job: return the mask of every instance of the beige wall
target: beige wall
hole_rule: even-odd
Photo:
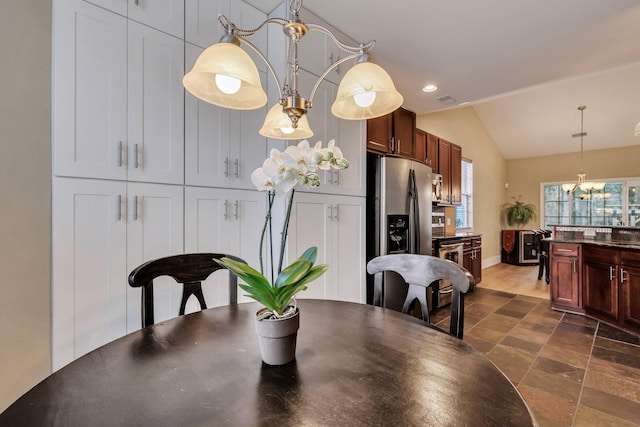
[[[0,411],[50,373],[51,360],[50,351],[50,295],[51,183],[50,108],[51,16],[51,0],[3,0],[0,4],[0,56],[2,63],[0,70],[0,193],[0,289]]]
[[[461,146],[463,157],[473,160],[474,176],[474,231],[482,234],[483,242],[482,258],[484,266],[490,265],[500,262],[499,258],[501,246],[500,239],[501,223],[501,206],[505,202],[506,162],[476,114],[472,107],[462,108],[417,116],[417,127]]]
[[[580,171],[580,152],[567,154],[512,160],[507,161],[507,170],[506,179],[509,184],[507,192],[507,201],[512,201],[511,197],[522,195],[522,201],[536,205],[538,215],[541,214],[540,205],[540,182],[573,182],[577,180],[577,175]],[[584,168],[588,180],[601,179],[636,177],[640,176],[640,145],[602,150],[585,151],[583,160]],[[543,225],[539,215],[534,226],[530,223],[529,228],[538,228]]]

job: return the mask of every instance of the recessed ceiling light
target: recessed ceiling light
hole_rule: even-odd
[[[433,84],[429,84],[425,86],[424,86],[422,90],[425,92],[433,92],[437,90],[439,88],[435,85]]]

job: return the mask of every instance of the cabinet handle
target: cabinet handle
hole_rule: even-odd
[[[234,219],[237,220],[239,219],[239,201],[237,200],[235,200],[234,205]]]
[[[123,143],[124,142],[120,141],[118,143],[117,151],[118,150],[117,154],[118,162],[118,167],[122,167],[123,161],[122,153]]]
[[[628,273],[622,268],[621,267],[620,274],[620,283],[622,284],[624,283],[626,279],[625,277],[625,273]]]
[[[615,267],[611,266],[609,268],[610,277],[610,281],[616,280],[615,279],[614,272],[614,268]]]
[[[224,205],[224,219],[227,220],[229,219],[229,201],[227,200],[225,200]]]
[[[234,162],[234,176],[235,178],[239,178],[239,160],[237,157]]]
[[[570,252],[574,251],[572,249],[568,249],[556,248],[556,251],[559,252]]]
[[[225,157],[224,164],[224,175],[225,177],[229,177],[229,158],[227,157]]]
[[[333,209],[333,205],[330,204],[328,207],[328,217],[329,221],[333,221],[332,211]]]
[[[134,144],[134,168],[139,168],[139,158],[138,147],[138,143]]]
[[[117,198],[117,206],[116,219],[117,221],[121,221],[122,217],[122,195],[118,195]]]
[[[340,170],[335,170],[336,177],[334,181],[335,184],[338,185],[340,184]]]
[[[136,221],[138,220],[138,196],[134,196],[133,207],[133,220]]]
[[[334,220],[337,222],[339,221],[339,205],[336,205],[334,206],[335,212]]]
[[[139,0],[134,0],[134,3],[137,7],[139,4]]]
[[[573,261],[572,259],[573,272],[576,273],[577,271],[577,261],[575,258]]]
[[[396,152],[395,147],[395,137],[392,137],[391,140],[391,152],[394,153]]]

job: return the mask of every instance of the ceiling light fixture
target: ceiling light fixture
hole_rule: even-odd
[[[425,86],[424,86],[422,90],[427,93],[436,91],[438,88],[438,86],[433,84],[429,84]]]
[[[331,107],[332,114],[340,119],[357,120],[370,119],[390,113],[402,105],[403,97],[396,89],[388,73],[373,62],[369,52],[375,45],[375,40],[355,47],[342,44],[329,29],[317,24],[306,24],[300,20],[298,14],[302,5],[302,0],[289,0],[288,19],[274,18],[266,20],[254,30],[239,29],[222,14],[217,17],[226,32],[220,42],[209,47],[200,55],[191,71],[184,76],[183,85],[191,94],[204,101],[229,109],[248,110],[263,107],[267,101],[267,96],[262,87],[258,71],[255,64],[241,46],[246,46],[253,50],[266,64],[275,81],[280,98],[269,110],[260,134],[269,138],[286,139],[302,139],[311,137],[313,133],[306,117],[307,112],[313,105],[313,98],[319,86],[332,69],[354,58],[356,63],[344,76],[339,85],[335,101]],[[298,93],[298,42],[310,30],[322,32],[332,40],[347,55],[328,66],[318,79],[306,100]],[[283,80],[279,80],[272,65],[263,53],[247,39],[267,24],[277,24],[282,26],[287,38],[287,52]]]
[[[606,183],[604,182],[586,182],[586,175],[583,169],[583,139],[587,134],[584,130],[584,110],[587,108],[586,105],[582,105],[577,108],[579,109],[581,116],[581,129],[580,133],[571,135],[574,137],[580,137],[580,172],[578,175],[578,179],[577,183],[568,183],[562,184],[563,190],[568,193],[572,192],[578,189],[578,188],[584,192],[589,192],[593,190],[600,191],[605,187]]]
[[[640,122],[638,122],[635,127],[634,135],[636,136],[640,136]]]

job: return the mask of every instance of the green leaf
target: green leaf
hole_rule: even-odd
[[[317,247],[310,247],[298,258],[301,259],[305,259],[309,261],[313,264],[315,263],[317,255]]]
[[[312,267],[313,263],[305,259],[300,258],[294,262],[281,271],[276,280],[275,284],[275,288],[277,288],[290,285],[290,284],[295,283],[303,278]]]
[[[300,282],[301,284],[305,284],[309,283],[317,278],[321,276],[328,270],[329,266],[325,264],[320,264],[320,265],[313,267],[307,274]]]

